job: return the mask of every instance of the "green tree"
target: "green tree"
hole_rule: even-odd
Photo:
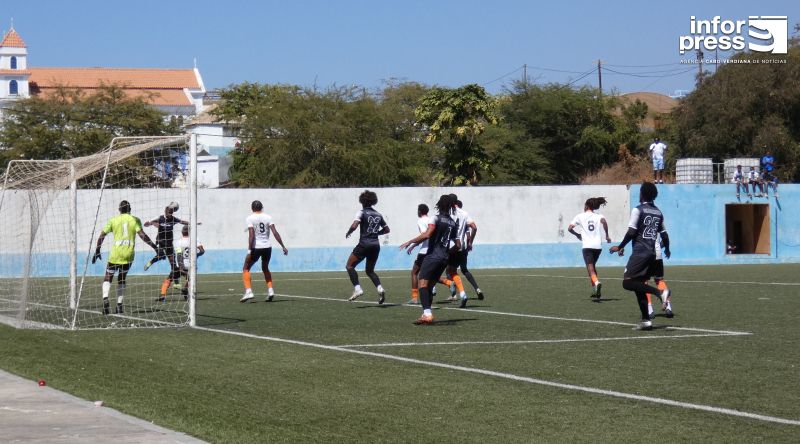
[[[91,94],[71,88],[58,88],[52,95],[36,96],[15,102],[5,110],[0,126],[0,145],[6,149],[0,150],[0,160],[4,167],[11,159],[64,159],[92,154],[107,148],[113,137],[128,136],[149,136],[181,133],[180,122],[174,119],[166,122],[163,114],[145,102],[144,98],[129,98],[119,86],[107,85],[101,87]]]
[[[617,153],[620,145],[636,138],[638,131],[637,113],[641,114],[641,110],[632,110],[624,117],[618,117],[613,112],[622,106],[613,98],[600,98],[597,90],[589,88],[573,89],[563,85],[536,85],[524,82],[514,83],[507,98],[501,102],[500,112],[503,118],[503,125],[517,134],[515,143],[519,158],[536,159],[529,167],[544,169],[550,174],[528,177],[537,182],[575,183],[585,174],[595,171],[617,159]]]
[[[484,147],[480,143],[479,136],[485,131],[487,124],[494,125],[498,123],[495,100],[479,85],[473,84],[454,89],[436,87],[427,92],[420,100],[415,113],[418,122],[427,128],[426,142],[439,145],[444,151],[442,171],[437,173],[444,183],[454,185],[477,184],[489,169],[490,163]]]
[[[221,93],[223,104],[214,112],[220,120],[237,120],[241,122],[242,148],[234,153],[231,177],[241,187],[311,187],[411,185],[423,182],[429,171],[430,154],[420,153],[419,133],[414,128],[412,111],[407,105],[413,87],[405,85],[389,87],[376,98],[359,88],[332,88],[320,91],[288,85],[269,85],[245,84],[231,87]]]

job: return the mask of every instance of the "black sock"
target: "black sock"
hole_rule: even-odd
[[[366,273],[376,287],[380,286],[381,284],[380,280],[377,274],[373,271],[367,271]]]
[[[471,272],[467,270],[462,269],[462,274],[466,277],[469,282],[476,290],[479,288],[478,285]]]
[[[644,321],[649,319],[649,313],[646,293],[637,291],[635,293],[642,317],[640,318]]]
[[[346,269],[350,279],[353,286],[359,285],[359,281],[357,273],[355,269],[356,268],[348,268]]]
[[[432,303],[433,298],[430,292],[430,286],[425,286],[420,288],[419,287],[419,292],[420,302],[423,309],[431,309]]]

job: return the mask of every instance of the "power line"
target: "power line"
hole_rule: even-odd
[[[505,74],[495,79],[488,82],[483,83],[483,87],[503,79],[524,69],[525,67],[526,66],[521,66],[516,69]]]

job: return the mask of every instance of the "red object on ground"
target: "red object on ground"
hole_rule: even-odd
[[[41,386],[46,386],[46,381],[42,379],[39,379],[38,381],[38,385]]]

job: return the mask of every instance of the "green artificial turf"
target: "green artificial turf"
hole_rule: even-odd
[[[799,283],[796,265],[694,267],[667,267],[667,281],[673,292],[675,318],[656,317],[655,326],[685,327],[644,332],[633,329],[639,318],[634,296],[621,288],[620,269],[600,269],[604,298],[592,302],[588,280],[583,269],[473,270],[487,297],[483,302],[471,298],[467,310],[443,301],[448,292],[440,285],[433,326],[412,325],[421,309],[404,305],[409,296],[409,273],[381,272],[388,303],[379,307],[373,286],[363,277],[365,293],[356,303],[343,302],[353,291],[344,273],[275,273],[275,301],[264,302],[265,287],[253,274],[257,299],[240,305],[241,283],[239,275],[202,275],[198,277],[197,326],[241,335],[189,328],[111,329],[76,331],[17,330],[0,325],[0,368],[31,379],[45,378],[50,386],[211,442],[642,442],[796,442],[800,427],[653,402],[656,398],[799,421],[800,331],[795,324]],[[623,399],[597,390],[645,396],[644,400]],[[183,310],[182,298],[166,304]]]

